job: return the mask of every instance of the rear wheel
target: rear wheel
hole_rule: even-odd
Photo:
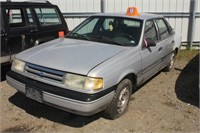
[[[168,72],[172,70],[173,69],[176,57],[176,55],[174,51],[171,56],[169,64],[163,69],[164,71]]]
[[[105,113],[105,116],[110,119],[114,119],[119,117],[126,112],[130,97],[132,90],[132,84],[130,80],[129,79],[125,79],[123,80],[119,83],[113,99],[111,103],[107,108],[104,113]]]

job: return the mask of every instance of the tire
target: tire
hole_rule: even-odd
[[[174,51],[171,56],[171,58],[169,64],[163,69],[165,72],[169,72],[170,71],[174,68],[174,62],[175,64],[176,55]]]
[[[125,79],[121,81],[118,85],[114,96],[112,101],[105,111],[104,112],[105,117],[109,119],[115,119],[119,117],[126,112],[130,98],[130,97],[132,93],[132,83],[129,79]]]

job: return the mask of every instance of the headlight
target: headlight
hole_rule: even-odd
[[[64,84],[67,86],[69,86],[77,88],[83,88],[84,86],[85,81],[85,77],[83,76],[71,74],[67,74],[65,75]]]
[[[12,65],[11,69],[14,71],[23,72],[24,70],[25,64],[26,63],[22,61],[17,59],[14,59]]]
[[[103,79],[99,78],[92,78],[84,76],[77,75],[73,74],[66,74],[64,79],[64,83],[67,87],[68,86],[80,89],[95,90],[101,89],[103,86]]]

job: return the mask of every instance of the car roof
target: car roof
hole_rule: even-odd
[[[47,1],[41,2],[43,1],[40,2],[36,1],[38,2],[31,1],[17,2],[1,2],[0,0],[1,5],[6,6],[27,6],[42,5],[47,6],[47,5],[51,6],[55,6],[54,5]]]
[[[91,15],[94,16],[99,16],[114,17],[118,17],[133,18],[142,20],[146,20],[154,18],[163,18],[163,16],[161,15],[153,14],[145,13],[141,13],[137,16],[127,16],[126,14],[122,13],[98,13],[100,14]]]

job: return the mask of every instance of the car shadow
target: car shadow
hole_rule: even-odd
[[[176,82],[175,88],[175,92],[177,96],[178,99],[183,102],[188,103],[195,106],[199,108],[199,54],[198,54],[181,70],[177,68],[175,68],[176,70],[181,71],[181,73],[178,78]]]
[[[159,71],[154,75],[147,80],[143,83],[137,87],[132,91],[132,95],[141,89],[147,84],[150,82],[152,81],[150,80],[152,80],[156,77],[162,73],[162,70]]]
[[[69,113],[52,107],[42,104],[39,103],[28,98],[24,95],[18,92],[9,98],[9,102],[22,109],[27,113],[38,118],[42,118],[47,119],[56,123],[57,123],[69,126],[76,128],[80,128],[85,126],[101,117],[101,113],[100,113],[90,116],[84,117],[86,116],[81,116]]]

